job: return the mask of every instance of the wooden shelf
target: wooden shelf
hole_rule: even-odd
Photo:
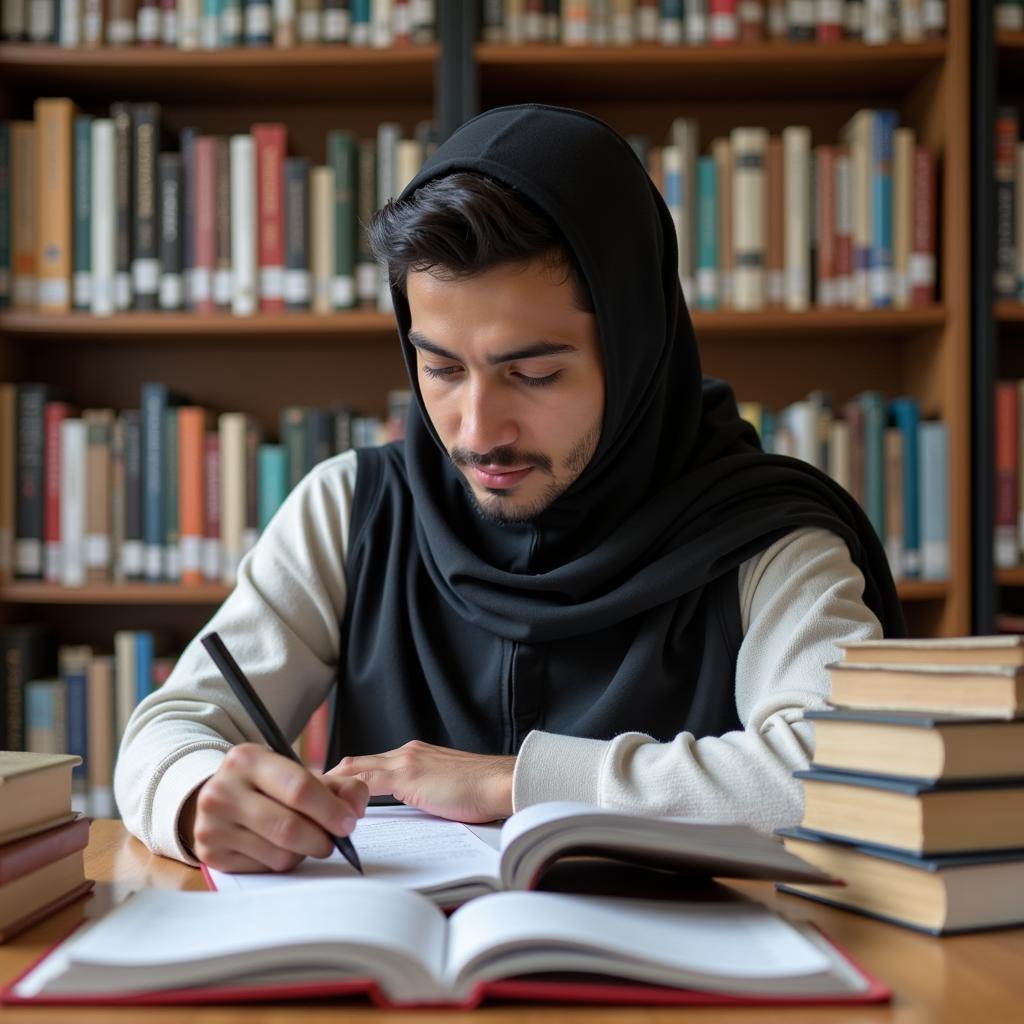
[[[297,312],[235,317],[229,314],[161,313],[125,312],[112,317],[95,317],[84,313],[52,314],[10,310],[0,313],[0,334],[25,335],[44,340],[63,340],[79,337],[95,340],[135,342],[155,335],[180,339],[182,343],[221,335],[248,342],[256,337],[293,337],[336,339],[338,335],[394,337],[396,328],[393,314],[362,310],[321,315]],[[848,335],[862,342],[941,328],[947,316],[942,305],[924,308],[900,310],[853,310],[813,309],[801,313],[775,309],[750,312],[722,311],[693,311],[691,315],[699,338],[756,337],[761,334],[776,333],[804,338],[819,336],[823,333]]]
[[[934,581],[904,580],[897,583],[898,594],[901,600],[907,602],[938,600],[944,600],[949,594],[949,583],[945,581]]]
[[[1013,324],[1020,324],[1024,325],[1024,302],[1018,302],[1007,300],[995,302],[994,306],[995,318],[998,323]]]
[[[1011,569],[999,569],[996,574],[997,578],[997,584],[1000,586],[1017,587],[1024,586],[1024,566]]]
[[[0,43],[0,61],[6,80],[19,89],[49,95],[72,92],[78,99],[131,98],[164,101],[242,102],[251,105],[254,95],[272,96],[275,102],[301,100],[316,102],[364,103],[370,97],[375,103],[408,102],[410,96],[427,97],[433,94],[435,67],[440,51],[436,44],[381,49],[323,45],[286,48],[260,47],[205,51],[188,51],[158,47],[67,49],[55,46]]]
[[[8,604],[63,605],[69,604],[166,606],[171,605],[216,605],[222,602],[230,592],[231,588],[222,584],[206,583],[190,586],[141,582],[88,584],[81,587],[66,587],[60,584],[30,581],[16,581],[0,586],[0,602]]]
[[[478,43],[475,50],[484,95],[498,103],[513,95],[521,100],[530,94],[547,99],[604,98],[625,102],[646,98],[747,99],[763,90],[770,98],[847,97],[863,100],[908,91],[926,74],[941,67],[948,51],[945,39],[912,44],[873,46],[852,42],[828,44],[757,43],[715,47],[670,47],[655,45],[569,47],[539,44],[517,45]]]

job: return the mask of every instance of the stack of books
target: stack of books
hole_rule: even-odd
[[[794,773],[803,781],[805,807],[802,827],[782,832],[787,849],[846,883],[844,888],[787,883],[783,890],[937,934],[1023,924],[1024,912],[1024,639],[1020,635],[936,640],[878,640],[845,645],[843,660],[831,666],[833,708],[805,713],[815,726],[815,755],[810,769]]]
[[[89,819],[71,810],[71,770],[82,761],[78,756],[0,751],[0,942],[4,941],[91,890],[94,883],[84,875],[84,852],[89,836]]]

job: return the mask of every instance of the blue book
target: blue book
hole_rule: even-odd
[[[950,567],[948,458],[949,452],[948,428],[945,423],[936,421],[920,422],[918,433],[920,516],[921,578],[928,580],[948,580]]]
[[[881,393],[868,390],[857,397],[863,411],[864,427],[864,508],[879,538],[884,542],[886,536],[885,437],[888,415],[887,401]]]
[[[714,157],[700,157],[697,166],[697,306],[703,309],[718,309],[719,219],[719,195],[717,169]]]
[[[164,383],[143,383],[141,391],[142,494],[142,517],[145,566],[145,579],[157,582],[166,579],[166,541],[167,519],[165,512],[165,467],[167,440],[166,412],[169,406],[184,404],[184,396],[172,391]]]
[[[350,21],[350,42],[355,45],[369,45],[371,14],[371,0],[351,0]]]
[[[289,478],[287,453],[282,445],[264,444],[259,448],[258,461],[259,503],[259,528],[262,533],[289,493]]]
[[[892,213],[894,133],[899,123],[899,113],[894,110],[884,109],[874,111],[872,131],[871,176],[871,244],[869,256],[869,269],[872,307],[892,307],[894,298],[893,259],[893,218]]]
[[[918,447],[919,405],[916,399],[909,397],[901,397],[891,401],[890,410],[894,425],[900,429],[903,439],[903,465],[902,469],[904,522],[903,527],[903,575],[907,578],[919,578],[921,573],[920,530],[919,456]]]
[[[58,678],[33,679],[24,686],[25,738],[25,749],[41,753],[64,753],[66,744],[66,695],[63,681]]]
[[[154,635],[151,631],[140,630],[135,633],[135,663],[136,705],[153,691],[153,664],[155,645]]]
[[[75,809],[84,812],[87,808],[88,728],[88,712],[87,679],[91,650],[64,647],[62,657],[61,674],[65,691],[66,717],[66,753],[82,757],[82,762],[72,770],[72,790]]]

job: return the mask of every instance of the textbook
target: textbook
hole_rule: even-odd
[[[82,758],[76,755],[35,753],[16,751],[0,751],[0,842],[9,842],[74,818],[71,803],[71,781],[73,768],[82,762]]]
[[[585,869],[597,859],[653,869],[667,883],[681,874],[696,878],[715,876],[829,883],[829,877],[787,852],[777,839],[743,825],[726,825],[689,819],[646,817],[580,803],[555,801],[533,805],[513,814],[501,828],[497,850],[466,825],[438,818],[408,807],[370,807],[352,835],[366,876],[420,892],[443,906],[453,906],[479,895],[497,891],[556,887],[585,892],[589,876]],[[359,876],[336,850],[326,859],[307,858],[289,873],[225,873],[204,865],[203,872],[209,887],[221,892],[260,889]]]
[[[817,1002],[883,1001],[889,993],[813,928],[791,924],[758,903],[737,897],[687,903],[516,892],[496,893],[474,900],[448,917],[423,895],[370,879],[350,879],[287,889],[223,894],[144,889],[57,945],[2,991],[3,1003],[188,1003],[366,995],[377,1004],[399,1006],[473,1006],[489,995],[507,999],[614,1003]]]
[[[891,665],[918,664],[975,666],[984,665],[996,665],[1012,667],[1024,667],[1024,635],[994,635],[989,636],[922,639],[888,639],[866,640],[839,644],[844,652],[843,663],[862,663]]]
[[[788,849],[846,882],[842,887],[780,882],[778,889],[935,934],[944,934],[1024,924],[1024,850],[919,857],[878,846],[848,842],[821,836],[805,828],[779,830]]]
[[[814,764],[810,767],[918,778],[933,781],[1024,777],[1024,721],[931,713],[835,708],[827,710],[811,709],[804,712],[804,718],[814,723]]]

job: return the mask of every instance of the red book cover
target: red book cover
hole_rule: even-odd
[[[911,307],[927,306],[935,302],[937,277],[936,258],[936,167],[934,155],[927,148],[919,146],[915,148],[914,163],[914,202],[912,248],[910,261]]]
[[[837,186],[835,206],[833,213],[836,227],[835,274],[841,285],[839,289],[838,304],[842,306],[850,306],[852,297],[852,281],[854,269],[852,222],[852,212],[849,206],[849,190],[853,187],[848,175],[847,206],[843,211],[839,210],[840,193]],[[850,152],[847,146],[835,146],[833,150],[835,161],[844,160],[849,169]]]
[[[80,816],[70,822],[4,845],[0,846],[0,886],[4,885],[86,847],[89,839],[90,818]]]
[[[995,547],[997,567],[1004,568],[1015,566],[1019,560],[1019,543],[1017,534],[1018,516],[1018,461],[1019,457],[1018,396],[1017,382],[1013,380],[996,381],[995,400]]]
[[[204,541],[203,574],[206,581],[219,581],[221,577],[219,558],[211,560],[210,551],[219,552],[221,540],[220,497],[220,450],[219,431],[211,430],[206,433],[205,442],[204,473],[204,491],[205,495],[203,533]]]
[[[819,0],[816,9],[816,41],[825,43],[840,41],[843,37],[843,0]]]
[[[60,492],[61,470],[61,423],[72,415],[72,406],[63,402],[52,401],[44,406],[44,578],[51,582],[59,582],[61,578],[61,525]]]
[[[837,257],[835,171],[835,147],[828,145],[817,146],[818,170],[817,174],[819,233],[817,256],[817,305],[829,308],[839,305],[837,290]]]
[[[710,0],[709,8],[710,20],[710,43],[715,46],[730,45],[735,44],[739,37],[739,28],[737,18],[737,0]]]
[[[216,260],[216,140],[211,136],[199,136],[195,143],[195,181],[196,185],[194,239],[193,304],[196,311],[206,313],[214,311],[213,276]]]
[[[282,123],[256,123],[251,128],[255,149],[257,177],[257,234],[260,295],[260,308],[264,311],[279,311],[284,309],[283,280],[285,261],[285,248],[283,206],[283,166],[287,149],[287,126]]]

